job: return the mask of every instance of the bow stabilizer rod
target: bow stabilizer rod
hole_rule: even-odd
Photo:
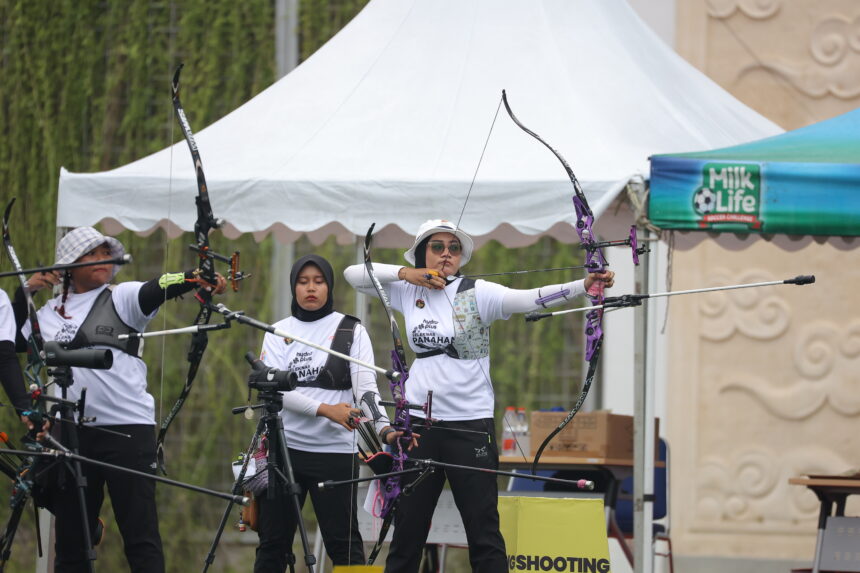
[[[272,325],[244,315],[243,311],[232,311],[223,304],[212,305],[213,310],[225,316],[226,320],[235,320],[241,324],[253,327],[286,339],[290,339],[294,341],[372,370],[380,374],[384,375],[391,380],[396,380],[400,377],[399,373],[392,370],[386,370],[375,365],[352,357],[314,343],[277,328]]]
[[[815,283],[815,275],[800,275],[790,279],[733,285],[654,293],[648,294],[628,294],[615,297],[606,297],[601,308],[605,309],[616,308],[627,308],[641,305],[644,299],[666,297],[680,295],[722,291],[780,285],[792,285],[801,286]],[[526,314],[525,318],[526,322],[534,322],[542,319],[565,314],[589,311],[598,307],[591,306],[546,313],[535,312]]]
[[[252,500],[245,496],[222,492],[170,479],[146,472],[139,471],[86,457],[72,452],[57,442],[51,439],[49,441],[53,447],[42,447],[36,450],[19,450],[7,449],[3,451],[9,455],[43,457],[55,459],[67,459],[84,463],[122,473],[136,476],[203,494],[227,500],[239,505],[248,506]]]
[[[277,328],[271,325],[245,315],[243,311],[233,311],[222,304],[213,305],[210,303],[211,310],[224,315],[226,322],[219,324],[202,324],[166,330],[118,335],[118,340],[126,340],[132,338],[148,338],[189,333],[193,334],[230,328],[230,321],[234,320],[242,324],[256,328],[316,349],[370,369],[391,379],[397,380],[401,374],[394,371],[381,368],[369,363],[319,345]]]
[[[62,271],[69,269],[89,266],[104,265],[108,264],[117,265],[124,265],[132,262],[132,255],[126,253],[124,256],[96,261],[66,264],[62,265],[55,265],[10,271],[0,273],[0,278],[25,274],[30,274],[39,272]]]
[[[447,469],[454,469],[484,473],[489,473],[500,476],[519,478],[548,483],[556,483],[581,490],[592,491],[595,486],[594,481],[583,479],[573,480],[549,477],[524,473],[513,472],[456,464],[440,462],[430,459],[410,459],[408,464],[414,467],[399,471],[340,481],[330,480],[316,483],[317,489],[324,490],[345,485],[383,479],[395,475],[402,475],[422,471],[427,467],[431,468],[436,467]]]

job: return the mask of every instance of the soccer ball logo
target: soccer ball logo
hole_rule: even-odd
[[[701,188],[694,194],[693,203],[696,212],[702,215],[709,213],[714,210],[716,202],[716,195],[710,188]]]

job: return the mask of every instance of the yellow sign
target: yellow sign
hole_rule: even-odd
[[[609,573],[610,567],[603,499],[519,497],[499,497],[499,508],[501,532],[505,540],[509,571],[565,572],[570,573]]]

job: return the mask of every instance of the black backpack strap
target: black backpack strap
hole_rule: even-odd
[[[331,347],[332,350],[339,352],[343,354],[349,355],[354,339],[354,334],[355,326],[360,323],[359,319],[350,315],[344,315],[337,328]]]
[[[458,286],[457,291],[458,294],[467,290],[474,288],[476,282],[475,279],[469,278],[464,277]]]
[[[329,354],[324,367],[315,380],[300,384],[304,386],[317,387],[326,389],[339,390],[352,389],[352,384],[349,363],[341,358]],[[335,332],[330,349],[349,356],[354,340],[355,328],[360,322],[358,318],[348,315],[344,315]]]

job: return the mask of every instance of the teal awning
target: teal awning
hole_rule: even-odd
[[[748,232],[774,234],[848,236],[860,236],[860,108],[837,117],[779,135],[741,145],[704,152],[656,155],[651,158],[649,217],[656,226],[667,229]]]

